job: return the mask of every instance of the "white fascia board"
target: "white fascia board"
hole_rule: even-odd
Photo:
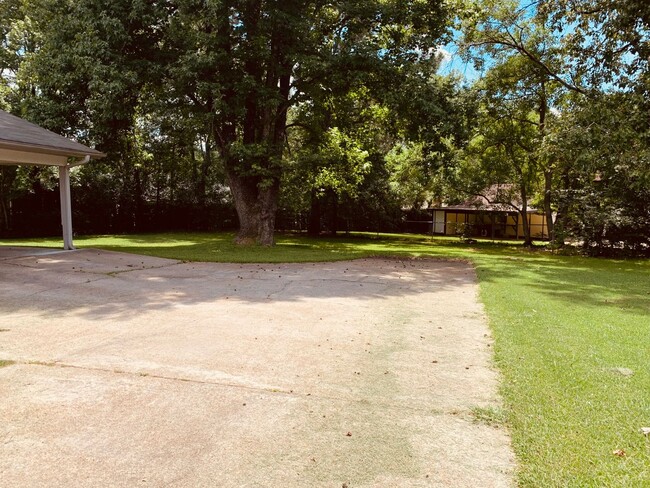
[[[61,166],[66,166],[68,163],[68,157],[60,155],[38,153],[2,148],[0,151],[0,164],[19,164],[38,165]]]

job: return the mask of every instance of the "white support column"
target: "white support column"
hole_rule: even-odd
[[[69,250],[74,249],[73,241],[72,224],[71,198],[70,189],[70,168],[67,166],[59,166],[59,182],[60,190],[61,212],[61,217],[64,245],[64,249]]]

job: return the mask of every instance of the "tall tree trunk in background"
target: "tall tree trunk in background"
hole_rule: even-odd
[[[547,161],[544,170],[544,184],[543,209],[546,221],[549,239],[552,243],[555,239],[554,225],[553,218],[552,205],[553,167],[552,163]],[[548,101],[546,95],[546,86],[544,82],[541,83],[541,97],[539,109],[539,127],[541,139],[545,138],[546,132],[546,119],[548,112]]]
[[[134,228],[138,231],[143,231],[143,211],[145,206],[144,202],[143,193],[143,188],[141,171],[139,167],[134,168],[134,193],[133,197],[135,201],[134,210]]]
[[[4,231],[8,231],[10,228],[9,213],[10,195],[10,191],[16,178],[17,172],[17,166],[2,166],[0,169],[0,234]]]
[[[0,236],[5,231],[9,230],[9,219],[7,207],[4,197],[0,196]]]
[[[336,236],[338,231],[338,211],[339,207],[338,203],[338,196],[334,190],[328,190],[329,195],[328,199],[330,203],[330,212],[328,222],[329,231],[332,236]]]
[[[522,223],[524,235],[524,241],[523,245],[526,247],[531,247],[533,242],[532,239],[530,227],[528,218],[527,205],[523,204],[522,206],[522,210],[519,212],[522,218]]]
[[[207,135],[205,142],[205,150],[203,156],[203,160],[200,167],[200,171],[198,176],[197,191],[197,197],[198,201],[201,206],[205,205],[207,189],[207,180],[210,168],[212,165],[212,144],[210,135]]]
[[[556,240],[555,231],[555,227],[553,219],[553,213],[551,204],[552,202],[552,189],[553,171],[548,168],[544,172],[544,197],[543,201],[544,213],[546,219],[549,241],[554,243]]]
[[[519,178],[519,186],[521,202],[521,207],[519,212],[523,219],[524,243],[524,247],[531,247],[533,242],[532,240],[531,231],[528,218],[528,194],[525,180],[522,169],[520,167],[516,167],[515,169]]]
[[[564,246],[565,244],[564,238],[566,230],[565,227],[565,223],[566,217],[569,212],[569,203],[566,194],[570,189],[570,180],[567,167],[562,172],[560,179],[561,185],[560,190],[564,191],[562,196],[558,200],[558,208],[554,225],[554,243],[559,246]]]
[[[320,234],[321,226],[321,202],[318,196],[316,191],[312,188],[311,195],[311,200],[309,217],[308,228],[308,235],[316,237]]]

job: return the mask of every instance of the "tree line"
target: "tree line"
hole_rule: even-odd
[[[351,230],[402,231],[404,209],[420,209],[443,202],[455,203],[496,184],[502,185],[498,203],[518,202],[517,211],[536,206],[546,214],[554,244],[576,240],[592,253],[621,248],[644,252],[650,244],[650,190],[648,77],[650,9],[642,0],[540,0],[530,3],[489,0],[316,1],[210,0],[4,0],[0,5],[0,108],[107,152],[108,158],[76,169],[72,176],[76,230],[87,233],[238,228],[237,242],[272,245],[274,228],[300,228],[313,234]],[[0,233],[56,232],[56,178],[48,168],[0,166]],[[444,46],[452,43],[480,75],[468,81],[455,72],[443,75]]]

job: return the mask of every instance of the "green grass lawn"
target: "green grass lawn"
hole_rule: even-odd
[[[234,247],[231,234],[191,234],[185,233],[77,238],[76,245],[188,260],[231,262],[303,262],[350,259],[371,256],[431,257],[471,260],[477,269],[481,293],[495,338],[495,360],[503,375],[502,394],[505,400],[505,416],[500,412],[488,415],[508,424],[520,467],[518,475],[519,485],[527,487],[650,487],[650,441],[639,432],[640,427],[650,427],[650,261],[601,259],[554,255],[539,248],[529,251],[514,243],[482,243],[467,245],[453,239],[390,235],[362,235],[325,239],[311,239],[295,235],[279,235],[277,246],[271,249]],[[51,240],[0,241],[0,245],[31,245],[60,246],[60,241]]]
[[[289,233],[276,235],[276,246],[269,248],[236,246],[233,242],[234,233],[161,233],[159,234],[146,234],[79,237],[75,238],[75,246],[79,248],[90,247],[191,261],[226,262],[315,262],[353,259],[371,256],[392,255],[401,255],[409,257],[454,257],[466,259],[472,251],[460,242],[458,238],[437,238],[433,240],[423,236],[388,234],[381,235],[357,233],[347,237],[325,238],[310,238],[303,235]],[[55,238],[16,240],[0,240],[0,245],[62,247],[62,240]],[[482,243],[476,246],[480,249],[494,248],[501,251],[502,246],[491,243]]]

